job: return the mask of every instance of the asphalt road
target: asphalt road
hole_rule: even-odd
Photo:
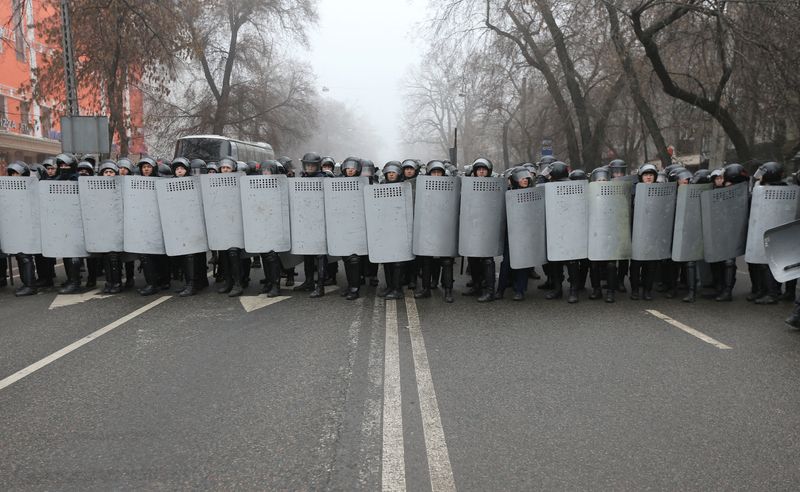
[[[800,335],[782,324],[792,305],[756,306],[743,301],[748,277],[740,275],[733,304],[705,300],[689,305],[674,299],[634,302],[621,295],[613,306],[600,301],[546,301],[534,285],[525,302],[500,301],[483,305],[463,296],[448,306],[439,299],[383,301],[368,287],[359,301],[347,302],[334,293],[316,301],[292,292],[268,304],[251,286],[244,299],[232,299],[207,291],[193,298],[141,297],[132,292],[114,296],[58,297],[53,290],[17,300],[10,288],[0,289],[0,478],[3,490],[211,489],[350,490],[715,489],[796,490],[800,485]]]

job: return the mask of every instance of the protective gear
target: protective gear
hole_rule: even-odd
[[[243,174],[247,174],[248,172],[248,166],[245,162],[241,161],[236,161],[236,163],[235,172]]]
[[[122,280],[121,276],[122,266],[120,254],[116,252],[106,253],[104,257],[104,267],[106,282],[102,293],[115,294],[122,292]]]
[[[216,162],[208,162],[206,166],[206,174],[210,174],[219,173],[220,171],[219,164]]]
[[[402,167],[400,161],[389,161],[383,166],[382,171],[385,180],[387,174],[391,172],[397,173],[398,177],[396,182],[403,181]]]
[[[490,302],[494,300],[495,296],[495,262],[493,257],[481,258],[481,265],[483,272],[483,279],[482,292],[476,301],[481,302]]]
[[[229,157],[222,157],[217,164],[218,168],[220,172],[224,172],[222,168],[228,168],[230,171],[227,172],[237,172],[237,162]]]
[[[711,183],[711,171],[707,169],[700,169],[695,172],[690,181],[691,184],[704,184]]]
[[[345,298],[348,300],[354,300],[359,297],[359,293],[361,281],[361,258],[356,255],[350,255],[345,259],[344,264],[347,282],[347,286]]]
[[[260,163],[260,173],[263,175],[272,175],[285,174],[280,172],[279,168],[280,164],[274,160],[265,160]]]
[[[266,280],[261,292],[267,294],[267,297],[276,297],[280,295],[281,264],[279,255],[276,252],[272,251],[268,253],[260,254],[261,258]]]
[[[170,166],[171,170],[171,174],[175,175],[175,170],[179,167],[183,167],[186,171],[186,175],[190,175],[192,170],[191,163],[186,158],[182,157],[178,157],[172,161]]]
[[[81,258],[64,258],[63,261],[64,268],[67,276],[67,281],[59,291],[59,294],[63,294],[65,295],[78,293],[81,289],[81,266],[82,262]]]
[[[323,171],[331,171],[332,173],[335,168],[336,164],[335,159],[329,156],[321,157],[320,166]]]
[[[37,293],[36,280],[34,269],[34,260],[32,255],[28,254],[17,254],[16,256],[19,269],[20,279],[23,285],[15,291],[15,296],[20,297],[34,295]]]
[[[195,176],[199,175],[206,174],[207,170],[206,162],[201,159],[192,159],[189,164],[190,164],[190,174]],[[173,163],[174,165],[174,160]]]
[[[308,174],[311,173],[318,173],[321,169],[322,159],[320,155],[314,152],[309,152],[304,155],[301,160],[303,169],[304,172]]]
[[[164,177],[168,177],[173,175],[172,169],[171,168],[169,164],[165,163],[160,163],[158,166],[158,176]]]
[[[32,164],[30,167],[31,175],[35,176],[41,181],[48,179],[48,174],[46,168],[40,164]]]
[[[69,179],[76,173],[77,162],[74,156],[69,154],[63,153],[59,154],[55,157],[55,165],[59,168],[58,175],[61,180]]]
[[[590,181],[595,182],[610,181],[611,177],[609,170],[605,167],[600,167],[593,169],[590,175]]]
[[[7,166],[7,176],[13,176],[26,177],[30,176],[30,169],[27,164],[21,161],[15,161]]]
[[[621,159],[615,159],[608,163],[608,167],[613,177],[620,175],[627,175],[627,165],[625,161]]]
[[[678,166],[680,167],[676,167],[669,171],[668,176],[668,182],[676,182],[682,179],[691,179],[692,175],[690,171],[683,167]]]
[[[149,157],[143,157],[137,162],[136,167],[138,168],[140,175],[142,172],[142,168],[145,164],[150,165],[153,169],[153,173],[152,171],[151,177],[157,177],[158,175],[159,167],[153,159]]]
[[[447,168],[442,161],[436,160],[430,160],[426,165],[426,175],[431,175],[433,170],[437,169],[443,171],[443,176],[447,176],[448,172]]]
[[[585,172],[585,171],[578,169],[571,171],[568,176],[569,180],[577,181],[578,180],[588,180],[588,178]]]
[[[122,169],[126,169],[129,173],[133,173],[133,164],[131,160],[127,158],[119,158],[116,163],[118,168]]]
[[[781,164],[777,162],[768,162],[763,164],[762,164],[754,174],[753,178],[761,184],[764,185],[778,183],[783,179],[783,168]]]
[[[513,170],[510,176],[510,180],[512,189],[520,189],[522,181],[526,179],[528,180],[526,188],[532,186],[533,177],[528,169],[524,167],[518,167]],[[583,178],[585,180],[585,173]]]
[[[407,159],[403,161],[402,162],[401,166],[403,170],[404,170],[408,168],[414,169],[414,177],[416,177],[419,173],[419,169],[420,167],[418,161],[417,161],[413,159]]]
[[[362,169],[362,163],[360,159],[353,157],[349,157],[341,163],[340,169],[343,176],[347,176],[346,169],[354,169],[355,171],[354,176],[360,176]]]
[[[47,169],[57,167],[55,162],[55,158],[53,157],[46,157],[42,162],[43,167]]]
[[[656,176],[658,175],[658,171],[655,165],[651,164],[644,164],[638,169],[637,173],[640,178],[645,174],[650,173]]]
[[[262,170],[261,165],[259,162],[253,161],[248,161],[246,164],[247,168],[246,173],[248,175],[258,175],[262,174]]]
[[[119,175],[119,168],[115,162],[111,160],[105,160],[100,166],[98,172],[99,175],[103,175],[104,171],[109,170],[113,171],[115,175]]]
[[[725,166],[723,172],[724,179],[725,183],[735,184],[747,182],[749,179],[749,175],[744,167],[740,164],[736,163],[732,163]]]
[[[493,169],[493,164],[489,159],[485,158],[477,158],[472,164],[471,169],[473,174],[475,173],[476,169],[480,168],[484,168],[488,170],[488,175],[491,176]]]
[[[559,161],[555,161],[548,166],[548,173],[544,176],[549,177],[550,181],[563,181],[568,179],[569,172],[569,168],[566,163]]]
[[[88,176],[93,176],[94,174],[94,165],[87,161],[82,161],[78,163],[77,168],[77,170],[80,174],[80,171],[86,171]]]

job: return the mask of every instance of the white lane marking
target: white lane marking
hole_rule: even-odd
[[[386,321],[384,377],[383,421],[382,478],[382,491],[405,491],[406,487],[401,397],[399,357],[399,346],[397,320],[397,309],[395,300],[386,300]]]
[[[456,490],[450,461],[431,373],[423,336],[421,330],[418,312],[414,298],[407,295],[406,305],[419,400],[431,483],[432,492]]]
[[[91,300],[102,299],[113,296],[109,294],[105,295],[100,295],[100,289],[94,289],[90,291],[78,294],[57,295],[50,305],[48,309],[51,310],[62,307],[83,303]]]
[[[148,311],[171,298],[171,296],[163,296],[117,320],[42,359],[11,375],[0,381],[0,390],[5,388],[42,368],[88,343],[96,339]]]
[[[383,378],[383,357],[380,339],[381,320],[383,300],[375,295],[374,299],[367,372],[367,388],[364,400],[363,416],[361,428],[361,451],[359,471],[359,488],[367,490],[374,487],[380,472],[380,462],[377,451],[380,445],[381,405]]]
[[[285,296],[269,297],[265,294],[261,294],[256,296],[240,296],[239,299],[242,306],[247,313],[249,313],[265,307],[291,298],[291,296]]]
[[[696,337],[705,342],[723,350],[729,350],[733,348],[705,334],[678,321],[673,319],[666,315],[656,310],[645,310],[650,314]]]

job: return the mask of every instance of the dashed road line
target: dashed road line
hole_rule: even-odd
[[[730,350],[733,348],[697,330],[666,315],[656,310],[645,310],[650,314],[658,318],[707,343],[723,350]]]

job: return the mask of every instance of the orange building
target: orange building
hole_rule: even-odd
[[[47,46],[35,27],[38,21],[52,14],[52,3],[45,0],[0,0],[0,109],[0,174],[4,174],[5,164],[17,160],[22,160],[28,163],[39,163],[46,157],[58,154],[61,150],[60,109],[65,107],[66,91],[57,95],[58,99],[42,104],[32,100],[29,94],[23,93],[19,88],[33,79],[33,70],[42,63],[42,55],[57,47]],[[142,129],[143,119],[143,97],[139,89],[131,88],[126,99],[131,120],[130,153],[146,153]],[[79,96],[82,115],[92,115],[86,108],[99,106],[95,103],[103,91],[80,91]]]

